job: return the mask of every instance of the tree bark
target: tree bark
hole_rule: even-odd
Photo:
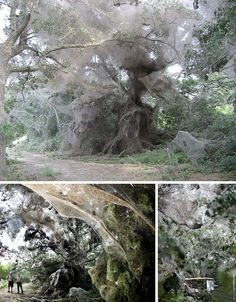
[[[5,65],[0,63],[0,181],[3,180],[5,180],[7,172],[6,157],[6,151],[5,136],[2,129],[4,121],[5,121],[4,106],[5,86],[6,85],[7,73],[5,69]]]
[[[6,152],[6,142],[5,135],[3,129],[3,125],[5,120],[4,105],[4,101],[6,82],[10,71],[9,68],[9,60],[18,54],[21,50],[25,48],[26,45],[21,45],[21,39],[17,45],[16,43],[17,41],[25,31],[29,23],[30,19],[30,14],[28,14],[20,26],[16,29],[14,24],[11,25],[13,31],[12,33],[5,42],[0,44],[0,59],[1,57],[0,66],[0,181],[5,180],[7,175]],[[16,8],[12,7],[12,9],[13,14]]]

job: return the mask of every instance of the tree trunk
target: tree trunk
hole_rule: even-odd
[[[139,104],[134,96],[130,96],[130,97],[125,106],[121,115],[118,127],[117,133],[113,139],[106,145],[103,152],[109,154],[130,155],[142,152],[146,149],[153,149],[154,147],[151,140],[151,130],[153,126],[153,109],[147,105]]]
[[[5,67],[0,65],[0,181],[5,180],[6,178],[7,171],[6,158],[6,153],[5,134],[3,133],[3,129],[2,127],[5,120],[4,105],[5,88],[7,76],[7,73]]]
[[[6,152],[5,138],[4,134],[0,133],[0,180],[3,181],[1,180],[6,180],[6,175],[7,171],[6,164],[6,159],[5,150]]]

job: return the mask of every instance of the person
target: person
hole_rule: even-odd
[[[13,272],[11,270],[7,278],[8,282],[8,292],[12,292],[11,293],[13,292],[14,280]]]
[[[23,295],[22,279],[20,273],[18,272],[16,276],[17,290],[17,294],[19,294],[21,290],[21,295],[22,293]]]

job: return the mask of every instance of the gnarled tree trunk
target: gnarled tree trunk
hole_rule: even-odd
[[[153,121],[153,108],[142,104],[137,101],[137,97],[131,96],[127,102],[121,114],[118,126],[117,133],[114,138],[110,141],[104,149],[104,153],[126,155],[143,152],[142,151],[147,148],[150,149],[155,148],[150,139],[151,137],[151,132]]]

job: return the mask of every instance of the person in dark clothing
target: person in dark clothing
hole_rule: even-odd
[[[17,294],[19,294],[21,290],[21,295],[22,293],[23,295],[22,279],[20,273],[17,273],[16,277],[17,289]]]
[[[11,292],[12,294],[13,290],[14,282],[14,277],[12,272],[10,272],[7,278],[8,282],[8,292]]]

